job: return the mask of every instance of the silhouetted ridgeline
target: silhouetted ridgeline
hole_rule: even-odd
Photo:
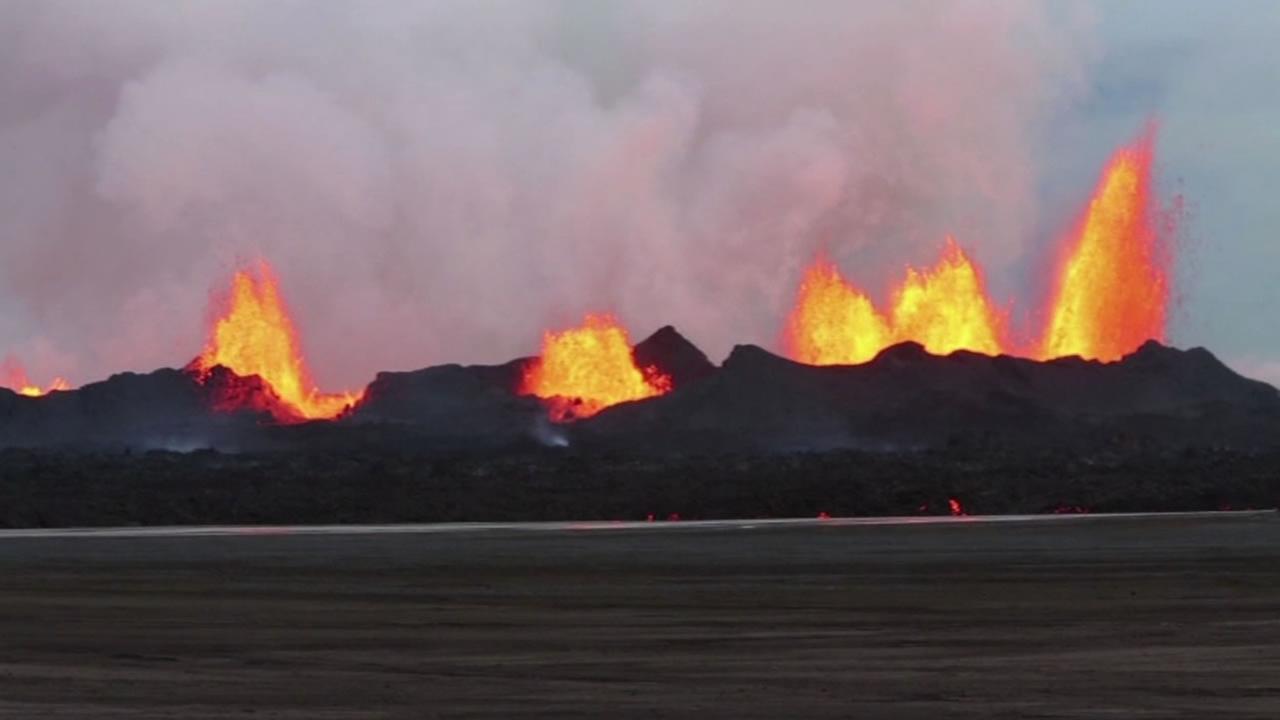
[[[319,450],[438,452],[517,452],[539,447],[568,447],[657,457],[707,452],[749,454],[854,449],[891,452],[951,448],[991,451],[1176,452],[1189,448],[1258,451],[1280,446],[1280,392],[1266,384],[1240,377],[1203,349],[1181,351],[1150,342],[1119,362],[1107,364],[1067,358],[1045,362],[960,352],[944,357],[930,355],[913,342],[891,347],[865,365],[816,367],[791,362],[754,346],[738,346],[720,367],[668,326],[634,347],[636,360],[673,377],[674,391],[662,396],[609,408],[591,418],[566,425],[551,424],[537,399],[517,394],[527,358],[495,366],[443,365],[410,372],[380,373],[354,408],[337,421],[279,426],[263,412],[223,413],[228,396],[249,407],[263,407],[273,394],[257,377],[241,378],[221,368],[202,383],[189,373],[163,369],[147,375],[124,374],[74,390],[31,399],[0,389],[0,446],[80,450],[217,449],[224,451]]]

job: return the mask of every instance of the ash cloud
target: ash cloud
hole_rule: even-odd
[[[985,264],[995,281],[1030,254],[1039,210],[1037,153],[1053,115],[1085,92],[1092,22],[1069,8],[1021,2],[811,2],[798,9],[776,2],[729,0],[583,3],[529,0],[414,3],[202,2],[15,0],[0,9],[0,350],[25,359],[36,380],[60,373],[82,383],[120,370],[182,365],[202,347],[208,297],[241,261],[265,256],[279,273],[317,377],[325,387],[364,385],[376,371],[451,361],[497,361],[533,352],[544,328],[576,323],[585,311],[614,310],[638,336],[671,322],[718,358],[736,341],[773,346],[802,268],[821,246],[877,293],[879,278],[897,278],[904,263],[930,263],[946,233],[953,233]]]

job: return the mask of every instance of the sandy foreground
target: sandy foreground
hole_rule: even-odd
[[[424,534],[315,535],[258,531],[208,537],[0,537],[0,718],[802,718],[1280,718],[1280,519],[1272,513],[1205,517],[887,526],[771,526],[744,522],[705,527],[563,529],[531,533],[512,529]]]

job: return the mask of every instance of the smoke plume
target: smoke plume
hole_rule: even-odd
[[[875,293],[907,263],[931,262],[947,233],[954,234],[995,279],[1029,252],[1038,211],[1036,149],[1054,112],[1083,92],[1089,22],[1034,3],[816,0],[798,6],[769,0],[342,2],[13,0],[0,9],[0,353],[20,356],[38,381],[58,373],[82,384],[120,370],[183,365],[202,348],[207,300],[240,263],[264,256],[275,266],[322,387],[362,386],[377,369],[412,368],[445,361],[497,361],[536,351],[543,328],[576,324],[587,311],[614,312],[640,337],[670,321],[718,358],[736,341],[774,346],[800,272],[820,247]]]

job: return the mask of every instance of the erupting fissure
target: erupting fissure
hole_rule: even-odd
[[[661,395],[671,390],[671,379],[654,367],[640,368],[635,361],[627,331],[612,316],[588,314],[580,327],[544,334],[541,355],[526,367],[519,393],[540,397],[547,406],[552,420],[562,422],[588,417],[611,405]]]
[[[802,282],[795,306],[787,322],[785,342],[791,358],[814,365],[865,363],[888,345],[909,340],[918,342],[930,352],[943,355],[961,349],[997,355],[1004,347],[1005,316],[989,302],[981,272],[952,238],[948,237],[942,256],[934,267],[923,271],[908,267],[904,281],[895,289],[890,310],[884,314],[875,307],[868,295],[846,280],[831,262],[822,257],[808,269]]]
[[[245,269],[236,273],[221,316],[214,322],[206,348],[191,366],[203,378],[207,378],[214,368],[220,365],[243,377],[256,375],[276,393],[283,407],[256,408],[269,410],[279,421],[333,418],[360,399],[360,393],[322,393],[316,387],[300,350],[297,331],[278,290],[278,282],[269,265],[263,261],[254,273]],[[224,399],[219,409],[231,411],[242,409],[235,398]]]
[[[1073,355],[1106,361],[1116,361],[1150,339],[1164,341],[1169,288],[1169,260],[1155,226],[1152,184],[1153,137],[1149,130],[1136,142],[1117,151],[1109,162],[1076,232],[1064,244],[1054,272],[1053,293],[1042,332],[1029,334],[1040,339],[1033,347],[1015,346],[1009,338],[1006,312],[998,310],[987,294],[982,271],[949,237],[940,260],[931,270],[908,269],[905,279],[893,290],[888,312],[878,310],[868,295],[843,277],[830,260],[820,255],[804,274],[784,330],[784,344],[790,357],[801,362],[818,365],[863,363],[894,343],[914,340],[936,355],[965,350],[989,354],[1015,354],[1044,359]]]
[[[10,358],[5,360],[0,370],[0,387],[8,388],[21,395],[29,397],[40,397],[55,391],[63,391],[72,389],[71,385],[62,377],[55,377],[48,386],[43,387],[29,380],[24,367],[14,359]]]
[[[1168,259],[1155,226],[1152,187],[1153,138],[1150,130],[1137,142],[1116,152],[1104,171],[1074,238],[1068,243],[1059,262],[1055,291],[1039,356],[1046,358],[1074,355],[1114,362],[1150,339],[1164,341],[1169,287]]]

